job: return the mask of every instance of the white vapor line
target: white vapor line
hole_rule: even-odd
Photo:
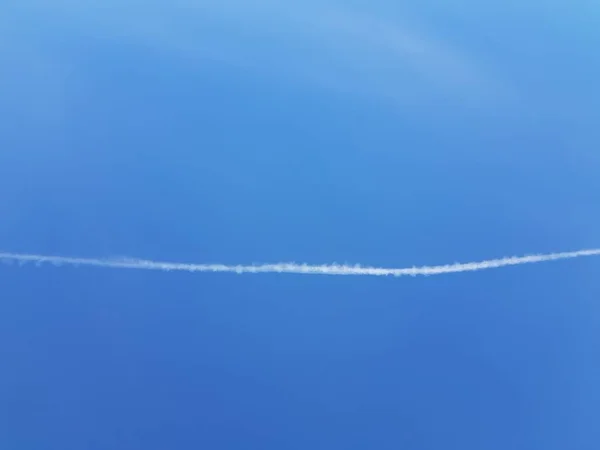
[[[357,265],[316,265],[289,263],[283,263],[252,265],[198,264],[163,262],[139,259],[104,259],[49,256],[32,254],[6,253],[0,252],[0,261],[24,264],[30,262],[38,264],[49,263],[59,266],[63,265],[80,266],[92,266],[104,268],[169,271],[206,272],[230,272],[242,274],[247,273],[283,273],[317,275],[389,276],[424,276],[463,272],[469,272],[515,265],[528,264],[589,256],[600,256],[600,249],[586,249],[577,251],[509,257],[466,263],[458,263],[443,265],[402,268],[365,267]]]

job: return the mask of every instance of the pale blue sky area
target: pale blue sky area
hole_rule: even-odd
[[[600,107],[600,11],[593,2],[448,2],[216,0],[134,1],[9,0],[0,6],[0,251],[88,257],[126,256],[195,263],[340,262],[399,267],[598,247],[600,242],[600,133],[597,126]],[[600,385],[600,266],[595,257],[483,272],[416,279],[167,273],[25,266],[0,266],[0,446],[1,450],[316,449],[579,449],[599,449]]]

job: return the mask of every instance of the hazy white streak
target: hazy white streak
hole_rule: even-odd
[[[38,264],[47,263],[56,265],[91,266],[106,268],[169,271],[208,272],[263,273],[284,273],[318,275],[390,276],[423,276],[462,272],[469,272],[502,267],[551,261],[589,256],[600,256],[600,249],[586,249],[577,251],[509,257],[474,262],[406,268],[393,268],[371,267],[332,264],[328,265],[314,265],[290,263],[282,263],[251,265],[197,264],[163,262],[138,259],[103,259],[50,256],[31,254],[9,253],[0,253],[0,260],[7,262],[17,262],[23,264],[29,262]]]

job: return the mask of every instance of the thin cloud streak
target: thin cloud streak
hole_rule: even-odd
[[[369,267],[333,264],[327,265],[316,265],[289,263],[283,263],[250,265],[196,264],[166,262],[138,259],[106,259],[51,256],[32,254],[10,253],[0,253],[0,260],[6,263],[16,262],[20,264],[33,263],[39,265],[47,263],[59,266],[65,265],[72,266],[88,266],[117,269],[130,269],[164,271],[172,271],[251,274],[265,273],[284,274],[365,276],[427,276],[453,273],[470,272],[526,264],[530,264],[590,256],[600,256],[600,249],[585,249],[576,251],[508,257],[474,262],[448,264],[444,265],[400,268]]]
[[[21,12],[21,20],[26,20],[31,10],[48,17],[47,21],[79,35],[139,44],[154,52],[170,54],[202,64],[215,62],[271,78],[303,82],[338,93],[379,98],[388,102],[415,106],[450,100],[457,105],[486,106],[493,104],[495,109],[512,97],[511,90],[459,48],[442,36],[417,24],[418,20],[395,14],[386,15],[333,2],[295,1],[282,3],[269,0],[257,0],[249,3],[236,0],[208,0],[200,3],[187,0],[176,0],[168,5],[164,2],[110,1],[101,7],[88,0],[79,1],[63,0],[50,4],[36,0],[23,0],[23,6],[13,7]]]

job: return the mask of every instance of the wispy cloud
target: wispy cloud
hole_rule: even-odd
[[[252,265],[196,264],[165,262],[137,259],[97,259],[39,255],[35,254],[5,253],[0,253],[0,260],[6,262],[31,263],[40,264],[47,263],[56,265],[89,266],[117,269],[135,269],[144,270],[253,274],[264,273],[318,275],[375,276],[428,276],[452,273],[471,272],[510,266],[529,264],[590,256],[600,256],[600,249],[586,249],[577,251],[509,257],[473,262],[448,264],[444,265],[400,268],[367,267],[356,265],[316,265],[289,263],[283,263]]]
[[[463,52],[413,19],[392,18],[345,6],[341,3],[294,0],[283,2],[260,0],[248,2],[237,0],[206,0],[199,2],[176,0],[169,2],[109,1],[101,2],[62,0],[50,3],[39,0],[23,0],[19,8],[41,9],[49,21],[61,21],[66,27],[79,33],[135,42],[160,52],[168,52],[193,60],[215,60],[271,77],[313,83],[333,90],[364,95],[373,95],[412,105],[442,101],[471,106],[505,102],[508,89]]]

